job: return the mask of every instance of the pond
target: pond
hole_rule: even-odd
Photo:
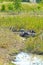
[[[18,65],[43,65],[43,56],[39,55],[32,54],[23,52],[20,52],[20,53],[16,55],[16,59],[13,60],[12,63]]]

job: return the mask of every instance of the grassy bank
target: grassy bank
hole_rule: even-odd
[[[14,65],[11,63],[11,59],[12,60],[16,57],[12,56],[15,55],[20,52],[22,51],[27,52],[29,52],[32,53],[30,52],[34,53],[32,52],[38,53],[43,52],[43,32],[39,35],[35,37],[31,37],[24,40],[25,39],[21,37],[17,34],[14,34],[13,32],[9,30],[9,26],[8,28],[4,27],[0,27],[0,64],[2,65],[6,65],[4,64],[9,65]],[[40,31],[39,30],[39,32],[40,32]]]
[[[43,43],[43,40],[40,40],[43,39],[43,35],[42,34],[43,33],[43,16],[30,16],[28,14],[15,15],[15,16],[7,16],[5,17],[3,16],[2,17],[0,16],[0,30],[2,26],[3,29],[5,28],[8,27],[8,29],[10,29],[10,27],[14,27],[16,30],[25,29],[25,30],[33,30],[36,31],[36,33],[39,33],[42,32],[42,33],[34,38],[30,38],[30,39],[26,40],[26,45],[30,47],[27,47],[28,48],[28,51],[30,49],[32,50],[31,48],[32,47],[33,49],[36,49],[34,48],[34,45],[36,45],[36,48],[37,48],[38,45],[40,45],[40,47],[38,48],[39,51],[43,51],[43,47],[42,46],[43,46],[42,42]],[[6,33],[8,32],[8,34],[10,34],[8,31],[6,31],[7,29],[4,32],[6,31]],[[6,44],[11,44],[10,40],[9,43]],[[17,38],[14,34],[14,37],[16,37]],[[4,39],[0,40],[3,41]],[[0,47],[2,43],[0,44]],[[21,43],[23,43],[20,41]],[[31,46],[31,44],[33,45]],[[7,37],[7,34],[6,34]],[[8,35],[9,38],[9,35]],[[13,40],[14,38],[12,39]],[[4,33],[3,34],[4,35]],[[40,36],[41,35],[41,37]],[[19,39],[19,37],[18,38]],[[6,48],[6,46],[5,47]],[[39,49],[39,48],[41,48]],[[13,33],[12,34],[13,34]],[[4,41],[5,42],[5,41]],[[13,42],[13,41],[12,41]],[[18,43],[18,42],[17,42]],[[37,43],[37,44],[36,44]],[[3,46],[2,46],[3,47]],[[7,47],[8,47],[8,46]],[[41,50],[40,50],[41,49]]]
[[[11,63],[11,59],[12,61],[14,59],[13,55],[18,54],[16,53],[20,52],[20,49],[21,51],[24,47],[24,41],[23,40],[19,35],[15,34],[12,32],[7,28],[0,28],[0,65],[6,65],[4,64],[9,65],[14,65]]]
[[[14,2],[8,2],[10,3],[6,2],[8,3],[0,3],[0,65],[14,65],[9,61],[13,60],[13,56],[11,55],[16,54],[21,51],[31,52],[35,52],[35,53],[39,52],[43,52],[43,7],[42,4],[37,4],[23,3],[21,5],[21,10],[20,8],[19,12],[15,10],[13,3]],[[15,33],[11,31],[10,28],[11,27],[12,28],[13,27],[17,30],[23,29],[28,30],[33,30],[37,33],[38,33],[42,32],[41,34],[36,36],[37,37],[33,37],[27,38],[25,41],[24,38],[21,37],[17,34],[13,34]],[[6,6],[5,7],[5,9],[6,10],[2,11],[2,5]]]

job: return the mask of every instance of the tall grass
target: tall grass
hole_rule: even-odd
[[[33,30],[38,31],[43,30],[43,16],[30,16],[27,14],[24,14],[20,15],[11,16],[7,16],[3,17],[5,16],[1,17],[0,15],[0,26],[2,26],[7,27],[8,25],[8,27],[13,26],[17,29],[22,29],[20,28],[29,29],[35,29]]]
[[[25,50],[29,52],[33,52],[38,53],[43,52],[43,36],[39,36],[41,35],[34,37],[36,38],[32,38],[32,37],[27,39],[25,43]]]

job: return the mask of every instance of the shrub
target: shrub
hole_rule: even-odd
[[[8,10],[13,10],[13,4],[9,4],[8,6]]]
[[[5,11],[5,5],[3,3],[1,11]]]
[[[21,0],[15,0],[14,3],[15,10],[19,11],[20,9],[21,11]]]

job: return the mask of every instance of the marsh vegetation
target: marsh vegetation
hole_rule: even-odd
[[[0,5],[0,65],[15,65],[11,63],[11,59],[12,61],[15,57],[14,56],[20,52],[23,51],[24,52],[38,54],[42,54],[42,58],[43,56],[43,3],[34,3],[36,4],[32,3],[29,3],[21,2],[20,5],[17,1],[17,4],[19,4],[18,7],[17,6],[16,4],[15,6],[15,2],[8,1],[6,2],[1,2]],[[34,37],[29,37],[27,38],[23,37],[25,38],[22,37],[18,34],[12,31],[19,31],[20,30],[23,29],[27,31],[29,30],[33,30],[38,34]]]

